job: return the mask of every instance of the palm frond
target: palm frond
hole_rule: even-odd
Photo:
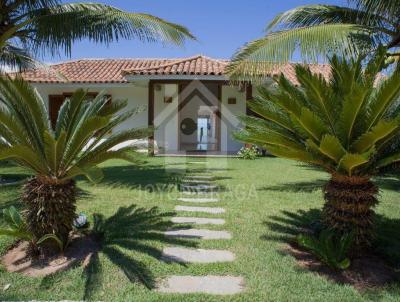
[[[342,145],[338,138],[332,135],[328,134],[324,135],[320,143],[318,150],[325,155],[336,162],[337,163],[339,163],[340,159],[346,154],[346,151]]]
[[[35,68],[38,65],[36,60],[32,58],[30,54],[27,50],[11,45],[8,43],[1,48],[0,55],[0,73],[13,72],[11,71],[17,72],[22,70],[26,70],[31,68]]]
[[[365,11],[367,19],[374,15],[375,14],[380,14],[386,16],[398,16],[400,11],[400,1],[398,0],[383,1],[381,0],[352,0],[352,2],[354,2],[356,8]]]
[[[43,154],[42,143],[42,135],[43,131],[49,128],[49,125],[46,112],[46,108],[43,100],[36,90],[26,82],[18,77],[13,80],[8,76],[0,77],[0,90],[1,102],[18,121],[24,128],[26,132],[26,138],[30,143],[34,147]]]
[[[318,159],[314,157],[311,153],[304,150],[298,149],[300,150],[294,150],[281,147],[277,146],[269,146],[268,144],[267,148],[270,153],[276,156],[294,160],[296,160],[308,163],[315,164],[322,166],[323,166],[323,163]]]
[[[314,5],[308,5],[300,6],[277,15],[268,25],[266,29],[267,33],[277,29],[290,29],[299,27],[312,26],[323,24],[335,24],[335,23],[364,25],[374,27],[379,27],[386,31],[385,25],[387,24],[382,16],[378,14],[369,14],[359,9],[348,7],[329,5],[316,4]]]
[[[72,43],[77,40],[86,39],[93,42],[103,43],[107,45],[112,42],[121,39],[131,39],[136,38],[142,41],[152,42],[159,41],[166,43],[173,43],[178,45],[182,45],[186,39],[194,39],[194,37],[185,27],[172,23],[151,15],[138,13],[131,13],[123,11],[111,6],[97,3],[69,3],[33,11],[31,27],[35,35],[31,47],[36,50],[49,51],[53,54],[56,54],[58,49],[63,49],[68,56],[71,52]]]
[[[400,95],[400,64],[397,69],[394,71],[393,76],[390,77],[381,82],[374,94],[373,94],[366,120],[367,124],[367,129],[369,129],[375,125],[376,125],[377,121],[384,116],[386,112],[390,109],[392,104],[397,101]]]
[[[399,122],[395,120],[389,121],[380,120],[370,131],[363,134],[358,139],[354,141],[350,147],[353,150],[359,153],[365,152],[372,147],[379,141],[383,139],[392,134],[399,129]]]
[[[369,44],[370,50],[374,45],[374,28],[350,24],[323,24],[310,27],[302,27],[270,33],[263,38],[248,43],[235,54],[230,64],[227,68],[227,72],[232,79],[239,80],[252,79],[257,81],[266,77],[277,65],[288,61],[293,55],[296,50],[300,50],[303,59],[309,61],[315,61],[320,57],[329,55],[338,52],[353,56],[366,50],[365,45],[361,48],[356,42],[355,37],[363,37],[365,43]]]
[[[338,164],[337,171],[341,172],[342,173],[346,173],[350,176],[352,176],[355,169],[369,162],[370,159],[376,150],[372,149],[371,150],[362,154],[352,153],[346,153],[341,159]]]
[[[330,130],[334,133],[335,129],[334,125],[335,113],[337,105],[334,101],[333,92],[331,88],[327,82],[322,75],[318,74],[313,74],[308,66],[296,65],[296,75],[298,80],[300,84],[304,89],[305,93],[305,98],[308,102],[312,110],[319,115],[319,117],[326,121],[329,126]]]

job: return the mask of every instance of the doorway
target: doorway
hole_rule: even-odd
[[[219,151],[220,145],[219,141],[220,133],[220,107],[219,94],[220,88],[218,83],[199,82],[195,83],[193,82],[180,88],[184,91],[179,95],[183,97],[179,99],[179,145],[180,151],[193,152]]]

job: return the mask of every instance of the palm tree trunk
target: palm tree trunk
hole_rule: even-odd
[[[67,242],[69,234],[72,229],[74,219],[76,215],[76,186],[73,180],[61,183],[49,179],[45,179],[38,177],[34,177],[27,182],[23,188],[23,200],[27,206],[26,215],[26,219],[29,229],[33,233],[36,240],[46,234],[56,234],[63,243]],[[50,239],[49,243],[45,245],[51,245]]]
[[[354,245],[357,247],[370,246],[373,235],[373,227],[374,213],[373,208],[378,202],[377,198],[378,191],[378,187],[371,181],[369,177],[349,176],[334,174],[324,188],[324,192],[325,204],[323,210],[323,221],[326,226],[343,234],[344,233],[354,231],[355,237]]]

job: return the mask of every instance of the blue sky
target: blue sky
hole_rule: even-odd
[[[202,54],[217,58],[230,58],[235,51],[246,42],[262,36],[264,27],[278,13],[301,5],[314,3],[335,4],[345,4],[347,0],[240,0],[119,0],[100,0],[99,2],[115,6],[127,11],[148,13],[185,26],[197,37],[198,41],[188,41],[183,48],[172,46],[164,46],[158,43],[145,44],[134,40],[127,41],[123,40],[112,44],[108,47],[83,41],[75,44],[72,50],[72,59],[81,58],[127,58],[146,57],[150,58],[163,57],[182,57]],[[62,55],[61,57],[44,57],[45,62],[53,62],[71,59]]]

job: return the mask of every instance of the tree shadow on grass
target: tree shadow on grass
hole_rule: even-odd
[[[125,254],[124,250],[132,251],[144,254],[159,260],[163,252],[151,244],[155,242],[193,247],[197,246],[194,241],[170,237],[165,236],[162,232],[173,227],[170,218],[176,214],[173,212],[165,212],[161,213],[156,206],[150,209],[140,208],[133,205],[128,207],[120,207],[115,214],[108,218],[100,214],[93,214],[94,221],[92,234],[97,242],[99,242],[99,251],[103,253],[109,260],[121,270],[131,282],[138,282],[150,289],[154,288],[155,284],[155,279],[150,269],[141,261]],[[84,273],[86,279],[85,286],[84,300],[89,299],[93,294],[102,284],[102,268],[99,256],[96,252],[91,258],[85,268]]]
[[[292,182],[274,186],[266,186],[259,189],[259,190],[272,191],[276,191],[295,192],[293,193],[300,192],[305,192],[310,193],[316,191],[321,190],[326,183],[328,181],[324,179],[318,179],[316,180],[305,181],[299,182]]]
[[[266,186],[259,189],[265,191],[272,191],[297,192],[309,192],[309,193],[320,190],[324,187],[328,180],[326,179],[318,179],[314,180],[295,182],[291,182],[273,186]],[[380,189],[384,189],[394,191],[400,191],[400,179],[393,177],[381,177],[383,176],[374,178],[374,182]]]
[[[187,167],[189,168],[185,169],[187,173],[192,174],[211,174],[214,172],[218,173],[219,172],[226,172],[231,171],[234,169],[228,168],[220,168],[216,167],[214,168],[210,167],[198,168]]]
[[[150,190],[150,188],[154,191],[161,192],[170,190],[170,186],[175,185],[179,174],[177,170],[173,174],[161,165],[142,165],[138,166],[132,165],[126,165],[122,166],[115,166],[102,168],[105,176],[102,182],[104,184],[114,186],[118,186],[122,185],[134,189]],[[183,175],[184,170],[180,171]]]
[[[397,177],[392,177],[394,176],[391,177],[376,177],[374,180],[375,184],[381,189],[385,189],[388,190],[400,192],[400,179]]]
[[[324,169],[319,166],[314,165],[305,163],[301,163],[297,162],[299,163],[294,164],[298,167],[306,170],[320,172],[327,172]]]
[[[262,223],[271,230],[274,234],[267,234],[260,237],[264,240],[269,240],[285,242],[292,242],[295,236],[300,233],[305,231],[310,228],[313,223],[318,223],[321,215],[321,210],[317,209],[311,209],[307,211],[303,210],[299,210],[295,212],[285,210],[281,212],[282,214],[278,216],[276,215],[268,217],[269,219]]]
[[[102,182],[102,184],[113,186],[125,186],[133,189],[137,189],[154,192],[168,192],[176,188],[182,178],[186,175],[187,171],[185,168],[172,170],[167,169],[162,165],[141,165],[137,166],[133,165],[125,165],[121,166],[115,166],[102,168],[105,176]],[[215,179],[220,179],[216,177]]]
[[[400,227],[400,219],[390,219],[382,215],[376,215],[376,235],[375,242],[376,250],[379,254],[383,255],[386,260],[399,271],[400,267],[400,235],[399,231]]]

